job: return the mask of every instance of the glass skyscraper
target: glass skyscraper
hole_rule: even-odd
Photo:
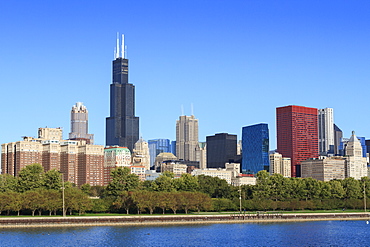
[[[259,124],[243,127],[242,132],[242,173],[247,174],[257,174],[258,171],[265,170],[269,171],[269,130],[267,124],[262,123]]]
[[[151,167],[154,165],[155,159],[156,158],[158,154],[166,152],[166,153],[170,153],[172,152],[171,143],[169,139],[156,139],[152,140],[148,140],[149,151],[150,159],[150,165]]]

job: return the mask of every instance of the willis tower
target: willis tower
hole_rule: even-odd
[[[113,62],[112,84],[110,84],[110,117],[106,117],[106,146],[113,146],[117,145],[121,147],[128,147],[132,153],[134,145],[139,139],[139,118],[135,116],[135,86],[128,82],[128,60],[125,56],[124,35],[122,35],[121,50],[119,46],[119,38],[117,38],[117,46],[115,52],[115,59]]]

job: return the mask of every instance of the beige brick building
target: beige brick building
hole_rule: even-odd
[[[39,128],[38,133],[38,138],[28,137],[24,137],[22,141],[6,143],[1,145],[1,157],[2,173],[6,173],[14,176],[18,175],[20,170],[26,166],[35,163],[40,163],[46,172],[52,169],[60,170],[65,181],[69,181],[79,186],[88,182],[91,186],[103,184],[102,180],[104,155],[104,147],[99,145],[94,145],[86,144],[86,141],[81,141],[63,140],[62,135],[62,128]]]

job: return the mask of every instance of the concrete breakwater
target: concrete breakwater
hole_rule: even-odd
[[[0,228],[34,227],[61,227],[84,226],[120,225],[160,225],[183,224],[203,224],[226,223],[236,223],[277,222],[300,221],[338,220],[370,220],[370,214],[366,213],[300,213],[294,214],[290,213],[286,214],[280,213],[257,213],[255,214],[242,214],[220,215],[176,215],[146,216],[103,216],[99,217],[91,216],[67,217],[0,217]]]

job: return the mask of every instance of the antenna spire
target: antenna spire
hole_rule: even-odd
[[[192,117],[194,114],[194,110],[193,103],[191,103],[191,113]]]
[[[116,44],[117,42],[116,47],[116,53],[115,57],[116,59],[120,57],[120,53],[119,42],[119,34],[117,31],[117,39]]]
[[[122,34],[121,46],[122,54],[122,58],[126,59],[125,58],[125,47],[124,38],[124,34]]]

